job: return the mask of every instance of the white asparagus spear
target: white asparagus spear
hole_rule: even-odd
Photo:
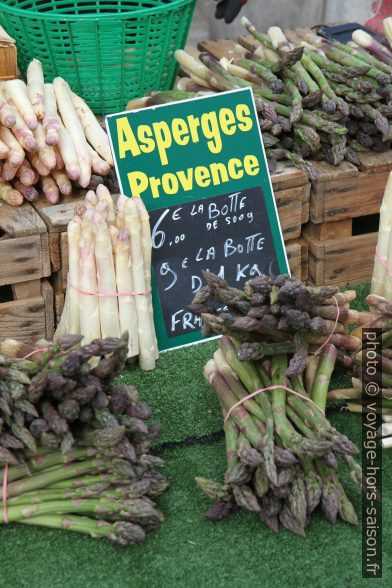
[[[38,122],[36,115],[28,97],[26,84],[22,80],[16,79],[14,80],[9,80],[3,83],[3,87],[12,99],[25,122],[27,126],[30,130],[36,130]]]
[[[389,175],[385,189],[380,211],[380,218],[377,244],[371,286],[371,293],[377,295],[384,296],[385,281],[388,277],[384,263],[388,262],[388,244],[389,238],[392,228],[392,171]],[[380,256],[384,262],[381,261]]]
[[[13,184],[14,188],[21,193],[26,200],[32,202],[38,199],[38,193],[36,189],[32,185],[28,186],[24,184],[18,179],[13,182]]]
[[[32,152],[37,151],[38,147],[37,143],[34,137],[33,133],[27,126],[24,120],[19,113],[15,107],[15,124],[12,128],[13,133],[25,151]],[[9,103],[13,106],[12,102]]]
[[[149,215],[142,199],[140,198],[134,198],[137,205],[141,227],[141,237],[144,269],[146,288],[147,290],[151,290],[151,261],[152,249],[151,232],[149,219]],[[155,329],[152,299],[152,295],[150,291],[148,298],[149,315],[154,345],[155,357],[157,360],[159,357],[158,346]]]
[[[79,288],[86,292],[97,293],[97,274],[95,258],[95,239],[92,221],[95,212],[87,210],[83,217],[81,237],[79,243]],[[83,344],[86,344],[97,338],[101,337],[98,296],[79,292],[80,326],[80,333],[84,336]]]
[[[5,159],[7,158],[11,159],[11,155],[13,155],[10,151],[8,147],[4,142],[0,140],[0,159]]]
[[[12,206],[20,206],[23,202],[23,197],[21,193],[16,190],[9,184],[0,180],[0,199]]]
[[[75,213],[73,219],[69,222],[67,227],[68,245],[68,255],[69,265],[67,279],[67,287],[64,306],[59,325],[57,327],[54,337],[55,342],[61,336],[66,333],[75,334],[81,334],[79,303],[79,294],[78,290],[79,284],[79,274],[80,252],[79,245],[82,234],[82,218]]]
[[[66,195],[68,195],[72,193],[72,185],[68,177],[65,172],[57,169],[52,169],[51,173],[59,189],[61,194]]]
[[[87,209],[95,208],[98,202],[98,199],[95,192],[93,190],[89,190],[86,194],[85,199],[85,204]]]
[[[63,160],[65,168],[69,177],[73,181],[78,180],[81,172],[77,153],[74,144],[70,135],[59,120],[59,138],[58,147]]]
[[[30,63],[27,69],[27,90],[29,98],[36,116],[40,120],[42,120],[44,113],[44,77],[41,62],[34,58]]]
[[[88,146],[90,154],[92,171],[97,174],[103,176],[107,175],[110,170],[110,164],[100,157],[96,151],[89,145]]]
[[[104,201],[98,201],[98,202],[95,208],[96,212],[101,215],[104,220],[107,221],[109,213],[110,208],[108,202]]]
[[[60,126],[58,118],[56,98],[52,84],[44,84],[44,111],[43,126],[46,138],[46,143],[49,145],[55,145],[59,142],[60,136]]]
[[[68,241],[68,249],[69,265],[67,281],[68,283],[67,294],[69,291],[69,333],[74,334],[80,334],[79,294],[77,289],[79,286],[79,242],[81,238],[82,228],[82,219],[77,215],[75,215],[68,225],[67,229]]]
[[[91,177],[91,162],[86,139],[83,128],[79,119],[71,97],[71,92],[63,78],[58,77],[54,79],[53,83],[58,109],[64,124],[72,139],[78,156],[80,171],[79,184],[84,188],[89,185]]]
[[[34,170],[37,172],[39,176],[44,177],[49,175],[50,174],[50,170],[43,164],[38,155],[38,153],[26,153],[27,157],[31,164]]]
[[[130,246],[130,236],[127,229],[119,229],[118,231],[115,249],[116,277],[117,283],[117,290],[119,293],[134,292],[134,287],[132,271],[132,262]],[[128,357],[132,357],[138,355],[139,351],[138,334],[138,321],[136,309],[135,295],[128,296],[119,296],[118,302],[119,304],[119,310],[120,330],[122,334],[127,330],[129,334],[128,347]]]
[[[118,300],[116,294],[117,290],[112,248],[111,240],[107,224],[100,214],[95,211],[94,216],[95,244],[95,256],[98,290],[100,294],[106,294],[103,296],[99,296],[99,313],[102,338],[113,336],[114,337],[120,337],[120,327],[118,311]]]
[[[39,176],[37,172],[33,170],[30,164],[26,158],[24,160],[18,169],[16,175],[20,182],[27,187],[32,186],[39,181]]]
[[[0,86],[0,120],[1,124],[8,128],[12,128],[15,124],[16,120],[15,113],[13,107],[9,105],[3,92]]]
[[[96,117],[85,101],[70,90],[72,100],[81,123],[86,137],[88,141],[99,155],[112,166],[114,165],[110,147],[109,139],[107,134],[98,121]]]
[[[118,230],[114,225],[109,225],[108,227],[112,245],[113,256],[114,260],[115,270],[116,272],[115,255],[115,249],[117,244]],[[98,203],[97,208],[98,209],[100,209],[102,204],[102,207],[106,207],[106,215],[108,211],[107,207],[107,203]],[[120,332],[123,333],[123,331]]]
[[[59,201],[60,195],[59,189],[55,181],[52,176],[49,175],[41,178],[41,183],[42,189],[47,199],[51,204],[55,204]]]
[[[8,159],[3,162],[2,173],[2,177],[4,181],[11,181],[15,176],[21,164],[15,165]]]
[[[116,217],[113,199],[107,187],[102,184],[99,184],[96,190],[96,195],[99,201],[106,201],[109,207],[108,219],[107,220],[108,224],[115,224]]]
[[[65,169],[64,168],[64,161],[57,145],[56,145],[53,147],[56,159],[56,169],[61,170]]]
[[[56,167],[56,156],[53,147],[46,143],[44,130],[42,125],[39,122],[36,129],[34,132],[34,136],[37,142],[38,148],[38,153],[39,157],[44,165],[50,170]]]
[[[8,158],[15,164],[20,163],[20,164],[24,161],[25,157],[24,149],[17,140],[12,132],[7,128],[0,126],[0,138],[3,143],[8,147],[9,151]]]
[[[132,271],[134,289],[138,293],[135,297],[136,308],[138,321],[139,355],[139,364],[142,370],[148,370],[154,369],[155,365],[155,352],[153,336],[149,313],[148,298],[145,294],[147,288],[145,280],[142,245],[141,240],[141,229],[139,216],[137,206],[133,198],[127,198],[124,204],[125,223],[130,235],[131,245]]]

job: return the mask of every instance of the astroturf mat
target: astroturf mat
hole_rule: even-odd
[[[352,527],[339,520],[335,526],[326,521],[322,514],[316,514],[309,525],[306,539],[296,536],[283,529],[276,535],[264,526],[255,514],[239,510],[223,523],[211,524],[201,515],[212,503],[195,487],[194,476],[199,475],[221,480],[225,469],[225,458],[221,413],[214,393],[203,380],[203,367],[218,345],[213,341],[163,354],[154,372],[144,373],[135,368],[124,373],[119,379],[137,386],[141,396],[153,408],[153,419],[162,423],[163,431],[154,451],[166,460],[165,472],[172,486],[158,501],[166,519],[159,528],[148,535],[144,544],[129,548],[122,548],[104,540],[96,540],[74,533],[12,524],[0,526],[0,586],[10,588],[131,588],[214,587],[277,588],[287,581],[306,588],[332,588],[380,585],[390,586],[392,582],[392,487],[392,450],[383,452],[383,580],[361,580],[361,527]],[[359,445],[361,440],[361,416],[342,412],[337,404],[329,408],[329,416],[334,425]],[[361,494],[348,481],[345,468],[341,467],[343,485],[360,514]],[[350,387],[350,380],[343,373],[336,373],[331,387]],[[360,286],[358,308],[362,307],[367,288]]]

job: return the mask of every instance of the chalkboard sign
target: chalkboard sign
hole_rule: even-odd
[[[202,271],[207,269],[226,279],[229,283],[237,287],[242,286],[246,280],[261,274],[276,275],[278,271],[278,265],[265,205],[264,197],[261,188],[257,187],[237,193],[231,193],[193,203],[187,203],[182,206],[171,207],[152,211],[150,217],[153,247],[153,268],[157,293],[163,313],[166,335],[169,339],[188,333],[192,333],[200,328],[200,319],[191,315],[187,308],[193,296],[203,284]]]
[[[154,316],[160,350],[173,348],[201,340],[200,319],[192,316],[187,309],[195,293],[202,286],[202,271],[207,269],[222,276],[231,284],[242,286],[247,279],[262,273],[272,275],[289,272],[285,250],[252,93],[248,88],[107,116],[106,123],[111,142],[118,179],[123,195],[142,197],[150,214],[153,247],[152,256],[153,273],[152,277]]]

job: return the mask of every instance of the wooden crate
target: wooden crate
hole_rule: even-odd
[[[4,203],[0,204],[0,286],[40,279],[51,275],[49,247],[49,239],[45,224],[31,205],[26,201],[21,207],[13,207]]]
[[[286,243],[286,251],[288,259],[290,270],[292,275],[300,279],[306,283],[308,276],[308,245],[306,241],[302,239],[294,241],[290,241]]]
[[[304,228],[303,236],[308,246],[308,281],[317,286],[330,284],[337,285],[357,284],[370,281],[373,269],[375,249],[378,235],[377,231],[358,234],[353,234],[349,229],[352,224],[352,218],[334,223],[325,223],[321,225],[314,225],[310,223]]]
[[[382,153],[360,153],[361,171],[346,161],[334,167],[325,162],[315,162],[314,165],[319,173],[319,178],[311,188],[309,218],[314,223],[323,223],[373,214],[379,211],[389,173],[392,169],[392,149]]]
[[[9,299],[0,303],[0,340],[7,338],[13,338],[19,340],[25,341],[32,336],[38,336],[50,340],[53,338],[54,328],[54,304],[53,291],[52,287],[47,279],[42,279],[29,282],[19,283],[11,287],[4,286],[0,288],[0,300]]]

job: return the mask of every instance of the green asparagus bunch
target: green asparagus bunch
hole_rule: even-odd
[[[113,382],[126,365],[128,336],[93,341],[79,348],[81,337],[67,334],[54,344],[27,359],[0,357],[0,462],[7,465],[8,471],[0,470],[0,483],[6,478],[7,507],[0,516],[0,522],[18,522],[63,528],[88,533],[94,537],[104,536],[123,545],[128,545],[141,541],[147,531],[155,527],[164,518],[151,499],[160,495],[168,486],[166,478],[155,469],[164,463],[149,453],[149,448],[160,432],[159,424],[147,422],[151,415],[151,409],[140,400],[135,387]],[[8,347],[18,350],[18,343],[7,342]],[[20,353],[26,352],[26,345],[20,345]]]
[[[392,67],[389,60],[385,61],[385,51],[375,51],[374,47],[363,44],[360,49],[317,36],[309,29],[299,29],[286,35],[277,27],[271,27],[267,34],[262,34],[243,16],[242,24],[253,40],[242,36],[231,54],[219,60],[207,53],[201,53],[198,60],[180,49],[175,53],[182,74],[174,91],[154,92],[149,96],[128,103],[129,109],[181,100],[208,93],[248,87],[252,89],[266,148],[270,148],[267,154],[270,170],[274,171],[280,159],[287,159],[296,167],[307,172],[312,182],[318,178],[317,168],[305,159],[324,160],[335,166],[345,159],[356,166],[361,166],[358,153],[370,150],[381,151],[388,149],[392,136],[392,110],[390,104],[392,92]]]
[[[225,421],[225,438],[227,466],[223,484],[197,476],[196,481],[200,489],[215,503],[204,515],[211,521],[223,520],[239,507],[256,513],[268,527],[277,533],[280,525],[297,534],[304,536],[313,511],[320,505],[327,519],[335,524],[338,515],[345,521],[355,525],[359,522],[353,506],[339,479],[337,453],[346,460],[353,483],[360,488],[362,483],[361,469],[354,457],[359,451],[348,438],[335,430],[324,414],[328,384],[334,368],[336,351],[333,345],[328,345],[319,356],[308,356],[304,376],[286,377],[288,357],[285,353],[265,357],[256,361],[238,361],[239,342],[224,335],[220,341],[219,349],[205,367],[205,377],[217,394]],[[262,392],[248,398],[255,391]]]
[[[300,280],[282,274],[274,278],[264,275],[258,276],[246,282],[243,290],[233,288],[223,279],[209,272],[203,272],[207,285],[199,290],[189,308],[193,313],[203,317],[202,333],[206,335],[217,334],[229,335],[240,342],[238,356],[240,360],[260,360],[267,356],[287,354],[291,356],[286,376],[301,375],[305,368],[308,351],[315,351],[327,341],[340,350],[339,359],[344,361],[348,351],[357,349],[361,343],[358,338],[348,333],[347,325],[358,322],[358,312],[346,307],[356,296],[354,291],[339,292],[337,287],[331,286],[316,288],[304,285]],[[222,312],[215,309],[217,303],[226,307]]]

